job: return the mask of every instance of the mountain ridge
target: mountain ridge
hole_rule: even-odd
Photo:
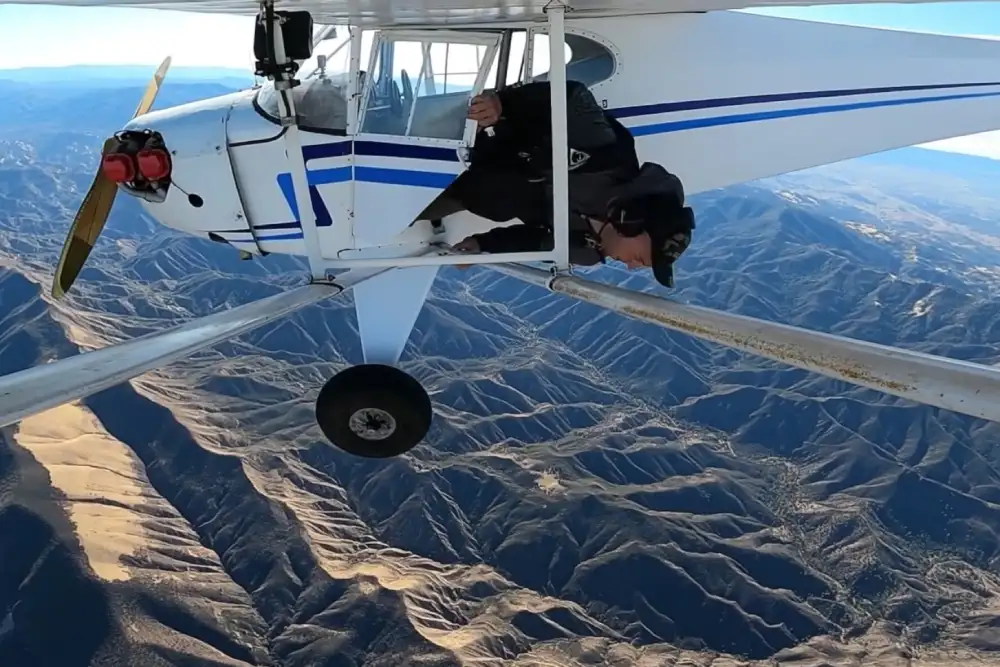
[[[996,663],[1000,483],[996,425],[879,394],[631,320],[479,268],[441,271],[400,363],[426,385],[435,403],[435,420],[426,442],[405,457],[376,463],[331,449],[313,424],[312,403],[324,379],[361,357],[351,297],[330,300],[65,407],[46,412],[0,434],[0,564],[0,613],[0,665],[125,665],[594,665],[820,665]],[[1000,311],[989,301],[1000,275],[985,269],[997,258],[997,203],[985,195],[985,178],[943,183],[933,170],[856,161],[692,197],[699,219],[696,242],[678,263],[676,300],[995,365]],[[229,249],[160,228],[123,196],[74,291],[58,304],[45,294],[66,225],[87,184],[97,143],[86,128],[63,129],[63,141],[48,138],[64,108],[47,103],[36,127],[0,144],[0,373],[158,330],[285,289],[302,281],[302,260],[277,257],[242,263]],[[584,277],[662,295],[648,276],[613,265],[578,272]]]

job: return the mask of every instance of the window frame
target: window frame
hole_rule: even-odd
[[[371,28],[357,28],[345,25],[348,31],[348,38],[329,55],[333,56],[346,46],[348,50],[348,67],[345,73],[349,88],[351,80],[359,75],[359,71],[352,66],[350,55],[353,41],[358,40],[363,45],[366,31],[372,33],[372,49],[374,50],[379,30]],[[285,131],[280,116],[273,113],[262,104],[260,98],[263,93],[277,95],[273,81],[268,80],[257,86],[251,101],[253,107],[257,114],[269,122],[282,128],[282,133]],[[360,103],[359,99],[352,100],[348,95],[347,104],[347,126],[343,129],[328,128],[302,124],[297,125],[301,130],[309,133],[340,137],[351,136],[351,123],[352,107],[357,107]],[[318,78],[317,74],[319,70],[318,66],[300,79],[300,84],[305,84]],[[323,29],[316,35],[317,43],[325,39],[322,35],[325,29],[331,27],[341,28],[341,24],[324,24]],[[289,94],[295,96],[302,86],[297,86],[290,89]],[[302,73],[300,69],[296,76]],[[280,100],[276,106],[280,107]]]
[[[564,44],[569,47],[571,51],[569,60],[565,65],[567,69],[571,68],[574,62],[575,53],[569,38],[574,37],[589,41],[602,48],[606,55],[610,58],[611,70],[607,76],[594,81],[582,81],[589,88],[606,84],[617,76],[620,69],[621,55],[617,48],[605,38],[586,30],[568,26],[565,30]],[[525,50],[525,71],[522,76],[526,83],[535,81],[536,77],[549,74],[551,70],[551,62],[548,70],[544,72],[533,72],[534,67],[535,35],[548,35],[548,26],[532,26],[527,29],[528,35]]]
[[[385,34],[394,40],[426,42],[429,36],[434,36],[436,41],[487,45],[487,54],[483,61],[490,64],[485,70],[481,68],[474,90],[481,92],[490,82],[485,81],[496,59],[497,63],[496,79],[492,82],[494,91],[510,86],[507,82],[511,67],[510,58],[514,34],[519,32],[525,34],[525,43],[516,83],[529,83],[551,71],[537,73],[533,71],[536,34],[548,35],[548,26],[527,26],[492,30],[440,29],[362,29],[357,35],[351,34],[345,44],[349,45],[353,39],[363,40],[365,32],[374,32],[366,70],[365,84],[355,100],[348,100],[349,115],[353,104],[358,109],[354,135],[359,134],[367,111],[367,102],[375,77],[371,76],[378,59]],[[612,43],[600,36],[589,31],[573,27],[565,30],[567,38],[571,35],[593,42],[602,48],[612,61],[611,74],[599,80],[585,83],[590,88],[608,83],[619,74],[621,60],[620,53]],[[253,108],[265,119],[280,126],[280,118],[273,115],[258,102],[263,86],[253,96]],[[301,126],[305,131],[336,136],[351,136],[351,123],[346,130]],[[475,135],[475,124],[469,121],[462,142],[471,146]],[[363,62],[355,70],[349,61],[349,76],[357,78]],[[574,53],[570,44],[571,54],[567,67],[572,66]],[[407,136],[403,135],[379,135],[384,136]],[[305,78],[312,78],[314,72]]]
[[[367,72],[373,73],[381,55],[382,47],[386,42],[452,43],[484,46],[486,51],[473,87],[469,92],[470,98],[482,92],[494,60],[497,56],[502,31],[481,30],[477,31],[430,29],[381,29],[376,32],[372,45]],[[405,135],[396,135],[366,132],[363,129],[369,106],[368,101],[377,77],[366,76],[365,85],[358,101],[357,135],[374,136],[439,145],[456,146],[472,146],[476,131],[476,123],[470,119],[466,121],[463,136],[459,139],[446,139]]]

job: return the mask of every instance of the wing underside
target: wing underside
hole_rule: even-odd
[[[317,21],[325,23],[350,23],[370,25],[434,25],[532,20],[545,20],[544,8],[551,0],[423,0],[419,3],[408,0],[277,0],[278,9],[308,9]],[[571,16],[681,13],[762,7],[846,4],[840,0],[568,0],[567,4],[572,8]],[[139,7],[196,12],[255,15],[259,8],[258,0],[14,0],[18,4],[46,4],[50,5]],[[874,4],[876,0],[853,0],[852,4]],[[901,4],[917,2],[931,2],[936,0],[910,0]],[[0,0],[1,5],[10,0]]]
[[[583,22],[619,41],[609,24],[619,21],[631,23],[620,32],[630,63],[639,62],[648,71],[610,82],[599,91],[612,99],[629,96],[636,102],[611,110],[636,136],[641,159],[659,162],[681,177],[689,194],[898,148],[1000,129],[1000,41],[930,35],[775,18],[739,12],[722,12],[697,15],[675,15],[648,22],[619,19]]]

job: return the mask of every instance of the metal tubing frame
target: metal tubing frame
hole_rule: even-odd
[[[350,45],[348,96],[349,101],[346,131],[349,138],[359,133],[359,109],[362,92],[358,87],[363,36],[364,32],[359,25],[348,25]]]
[[[323,265],[327,270],[349,268],[388,268],[439,265],[437,266],[478,264],[489,265],[497,265],[513,262],[552,262],[552,252],[547,251],[495,254],[469,254],[457,255],[443,251],[437,252],[430,248],[430,252],[426,254],[399,257],[343,259],[339,260],[324,260]]]
[[[290,170],[295,201],[297,206],[312,280],[323,280],[324,272],[316,218],[309,193],[305,162],[297,122],[297,116],[290,81],[295,77],[289,74],[287,80],[283,77],[275,79],[275,88],[285,104],[279,104],[280,121],[286,131],[282,139],[284,143]],[[275,15],[271,28],[276,65],[281,66],[287,63],[280,17]],[[262,9],[274,7],[274,0],[264,0],[261,4]]]
[[[495,83],[495,89],[500,90],[506,86],[507,75],[507,71],[509,67],[509,59],[512,40],[512,31],[508,29],[503,31],[500,42],[498,46],[497,65],[497,80]]]
[[[546,272],[518,265],[503,265],[491,267],[516,279],[643,321],[850,383],[913,401],[1000,423],[1000,368],[911,351],[680,303],[566,276],[552,276]]]
[[[115,345],[81,354],[0,377],[0,428],[56,406],[82,398],[188,356],[195,352],[254,329],[316,302],[341,294],[359,283],[383,272],[383,270],[349,271],[337,277],[333,284],[316,284],[306,285],[228,310],[196,319],[165,331],[155,332]]]
[[[308,189],[305,164],[301,148],[293,99],[286,88],[282,96],[288,108],[280,107],[282,124],[287,127],[284,139],[289,161],[295,200],[299,213],[310,270],[313,281],[322,281],[327,271],[343,268],[394,267],[462,264],[493,264],[517,262],[549,262],[556,271],[569,271],[568,187],[569,155],[567,132],[567,118],[564,15],[566,7],[561,0],[553,0],[547,6],[550,55],[550,75],[552,136],[553,198],[552,204],[554,245],[551,251],[472,255],[458,258],[433,254],[398,258],[336,259],[322,257],[315,214]],[[351,36],[348,123],[348,136],[359,136],[364,120],[363,101],[373,85],[373,78],[369,77],[363,89],[358,91],[357,74],[359,69],[363,32],[358,26],[349,26]],[[391,30],[387,35],[380,31],[373,42],[369,70],[377,59],[380,46],[388,39],[427,39],[425,31]],[[494,57],[498,39],[491,35],[488,40],[471,40],[469,35],[463,32],[451,35],[464,43],[483,43],[488,47],[486,58]],[[280,27],[276,17],[274,31],[276,61],[282,63],[286,59]],[[353,239],[354,205],[352,200],[350,213],[346,221]],[[474,123],[469,122],[464,140],[469,143],[475,130]],[[481,66],[477,80],[477,87],[488,73]],[[526,40],[526,49],[531,47],[533,32],[529,31]],[[526,55],[525,65],[530,68],[530,57]],[[274,0],[264,0],[263,6]]]
[[[557,271],[569,271],[569,153],[567,131],[567,107],[564,18],[566,7],[562,0],[553,0],[546,7],[549,30],[550,69],[549,77],[552,139],[553,208],[553,229],[554,241],[553,260]]]
[[[364,31],[360,25],[348,26],[350,43],[347,122],[346,129],[348,141],[354,141],[360,130],[360,107],[364,100],[363,93],[367,88],[360,85],[361,60]],[[352,148],[349,159],[352,178],[346,215],[343,219],[334,219],[330,233],[335,247],[348,247],[352,248],[356,247],[355,224],[356,190],[353,183],[355,159]],[[329,270],[324,258],[323,271]]]

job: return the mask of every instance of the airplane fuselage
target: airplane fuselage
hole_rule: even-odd
[[[476,127],[466,119],[469,98],[486,87],[547,78],[549,62],[563,58],[563,28],[569,62],[550,71],[555,85],[568,78],[589,85],[600,104],[630,128],[641,160],[658,162],[680,177],[688,194],[880,151],[1000,128],[1000,42],[837,26],[726,12],[621,15],[623,2],[610,9],[606,0],[578,0],[572,9],[601,9],[619,16],[571,15],[561,3],[546,4],[545,22],[422,29],[364,30],[338,42],[335,34],[316,50],[329,57],[303,63],[300,85],[279,92],[274,84],[147,114],[170,59],[157,70],[126,130],[105,141],[101,168],[71,225],[52,287],[57,299],[69,289],[95,242],[118,187],[137,197],[156,221],[186,233],[232,246],[249,256],[276,252],[307,257],[311,284],[125,345],[34,369],[0,387],[0,426],[30,413],[98,390],[337,293],[352,290],[364,363],[340,371],[327,382],[316,400],[316,418],[327,439],[348,452],[378,458],[406,453],[429,433],[434,412],[428,392],[397,365],[441,265],[481,263],[534,285],[658,325],[913,400],[1000,422],[1000,373],[991,367],[907,352],[655,298],[568,276],[566,136],[561,97],[552,98],[554,247],[551,251],[464,255],[440,247],[493,225],[466,212],[444,217],[442,230],[416,218],[464,170]],[[302,13],[277,15],[267,2],[258,27],[300,26],[290,48],[305,55],[311,26]],[[506,10],[508,3],[474,0],[464,3],[426,2],[400,13],[471,9]],[[272,77],[282,80],[284,42],[270,35],[272,50],[255,54]],[[527,261],[549,262],[550,273],[522,266]]]
[[[566,20],[570,57],[565,75],[589,85],[600,103],[632,130],[641,160],[657,161],[681,177],[688,194],[878,151],[1000,128],[1000,81],[996,75],[1000,43],[803,22],[731,12]],[[547,75],[544,34],[534,26],[521,26],[505,41],[499,31],[431,30],[383,31],[384,40],[370,40],[354,73],[345,57],[342,71],[308,76],[294,90],[302,152],[322,257],[341,267],[355,258],[408,256],[425,249],[433,230],[413,219],[464,169],[463,154],[475,136],[464,112],[470,96],[481,88],[527,78],[521,60],[530,59],[535,81]],[[251,253],[307,254],[279,110],[280,97],[269,85],[140,116],[129,127],[160,132],[172,158],[171,185],[163,201],[143,201],[149,214],[166,226]],[[453,242],[493,224],[469,214],[457,214],[446,221],[446,241]],[[348,78],[373,66],[375,72],[392,70],[392,77],[377,78],[359,99],[355,119],[349,100]],[[471,75],[442,57],[447,52],[465,52]],[[507,62],[507,70],[497,77],[498,61]]]

